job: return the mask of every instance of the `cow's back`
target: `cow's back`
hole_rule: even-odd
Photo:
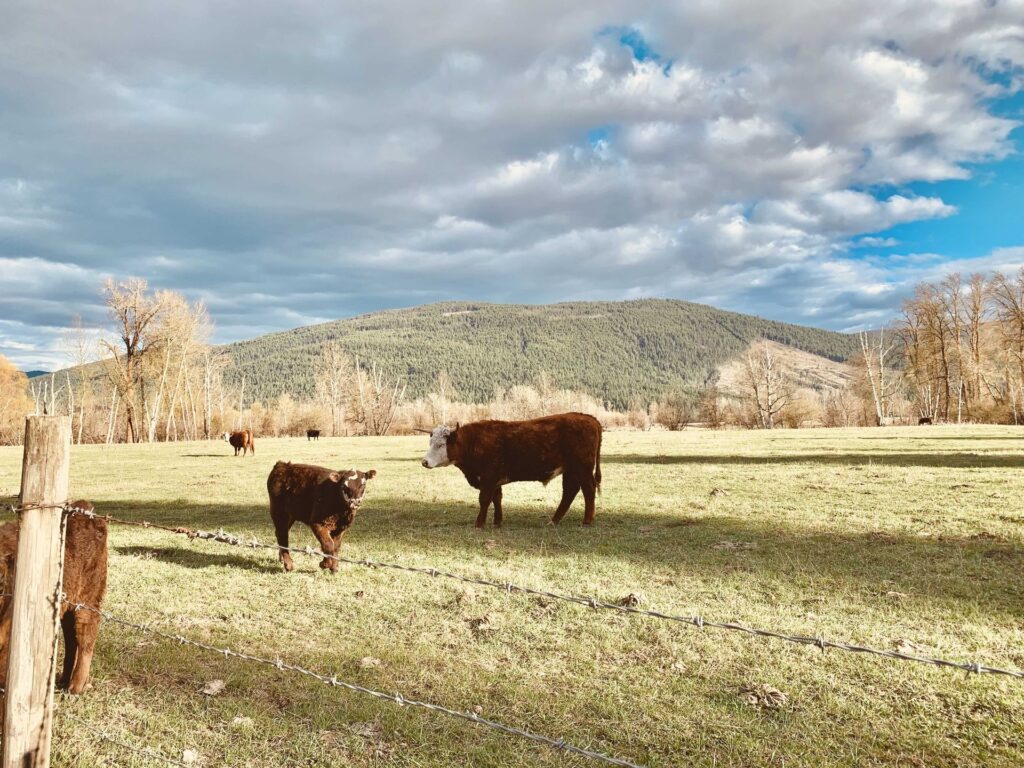
[[[568,466],[580,470],[592,470],[598,455],[601,438],[601,427],[596,418],[583,413],[568,413],[520,421],[485,420],[460,427],[461,437],[470,448],[467,464],[475,465],[475,474],[490,474],[489,469],[497,474],[502,481],[532,480],[548,481],[555,471],[564,471]]]
[[[73,514],[68,517],[65,538],[64,589],[69,601],[98,607],[105,596],[108,566],[108,522],[100,518],[89,518],[79,514]],[[93,504],[79,501],[72,505],[93,512]]]

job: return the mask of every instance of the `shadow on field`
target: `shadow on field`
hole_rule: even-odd
[[[397,497],[377,496],[369,498],[342,544],[341,555],[430,566],[477,575],[490,566],[501,569],[501,580],[515,577],[518,560],[524,573],[536,573],[537,561],[564,561],[571,580],[577,580],[585,562],[618,561],[655,569],[651,577],[685,586],[688,579],[735,579],[738,573],[750,573],[751,583],[769,589],[772,580],[789,585],[806,585],[811,597],[819,597],[832,589],[863,591],[866,599],[879,599],[892,590],[918,598],[1024,615],[1024,549],[981,532],[975,537],[930,537],[895,531],[833,532],[781,521],[733,517],[703,510],[690,515],[624,513],[599,502],[595,527],[581,527],[582,507],[578,500],[559,528],[546,525],[551,510],[538,504],[506,504],[504,529],[474,530],[475,503],[429,502]],[[126,542],[114,548],[121,554],[151,556],[189,568],[232,566],[263,572],[278,571],[275,553],[269,550],[244,550],[158,531],[113,526],[113,541]],[[220,528],[273,544],[273,529],[265,506],[141,503],[128,509],[98,500],[97,510],[119,517],[177,526]],[[316,545],[309,528],[298,523],[292,528],[291,546]],[[317,558],[296,557],[298,569],[312,571],[317,568]],[[140,534],[159,543],[158,547],[139,545]]]
[[[137,545],[112,547],[118,554],[171,563],[192,569],[203,569],[213,567],[232,567],[264,573],[280,571],[282,567],[246,557],[232,554],[225,546],[221,551],[207,552],[189,546],[182,542],[182,546],[176,547],[171,546],[155,547]]]
[[[936,453],[903,451],[899,453],[818,453],[777,455],[695,454],[663,455],[611,454],[601,457],[601,464],[666,465],[670,464],[699,465],[747,464],[752,465],[777,464],[816,464],[845,466],[878,465],[973,468],[1024,468],[1024,453],[1017,455],[961,453]]]

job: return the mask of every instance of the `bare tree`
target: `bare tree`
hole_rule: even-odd
[[[862,355],[861,361],[870,391],[874,408],[876,426],[880,426],[891,417],[890,399],[893,391],[893,378],[887,368],[886,359],[893,351],[895,344],[886,342],[884,329],[879,330],[877,342],[872,341],[867,332],[860,332],[859,337]]]
[[[398,408],[403,402],[406,386],[397,376],[393,383],[374,362],[368,370],[363,370],[356,359],[353,391],[349,399],[354,419],[363,429],[364,434],[379,436],[387,434],[393,422]]]
[[[785,376],[778,359],[767,342],[761,342],[744,355],[743,379],[757,423],[764,429],[771,429],[775,427],[776,419],[792,398],[791,386]]]
[[[317,400],[330,410],[332,421],[332,435],[339,435],[344,433],[346,402],[354,385],[353,378],[353,363],[351,358],[345,354],[336,341],[330,340],[324,344],[319,357],[314,364],[314,386]]]
[[[106,304],[118,338],[116,343],[105,339],[101,342],[111,356],[107,363],[108,374],[117,391],[126,413],[126,442],[137,442],[141,436],[138,403],[139,390],[143,381],[143,364],[149,349],[149,331],[164,308],[165,296],[161,294],[150,295],[146,280],[133,278],[123,282],[106,281],[103,291]]]

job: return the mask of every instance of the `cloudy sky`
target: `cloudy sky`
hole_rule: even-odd
[[[76,313],[94,327],[105,321],[98,290],[105,276],[137,276],[207,302],[221,342],[377,309],[451,299],[526,302],[659,296],[684,298],[791,321],[845,330],[886,321],[915,282],[950,270],[1015,269],[1024,262],[1024,165],[1018,153],[1024,117],[1024,0],[864,0],[839,3],[768,0],[667,2],[480,0],[473,2],[139,2],[46,3],[0,0],[0,352],[27,369],[62,363],[57,339]]]

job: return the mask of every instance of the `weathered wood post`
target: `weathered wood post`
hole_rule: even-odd
[[[3,726],[2,768],[46,768],[49,764],[54,684],[64,548],[64,521],[61,506],[68,500],[70,455],[71,419],[66,416],[28,416],[26,423],[20,502],[25,509],[21,512],[13,595],[13,605]]]

